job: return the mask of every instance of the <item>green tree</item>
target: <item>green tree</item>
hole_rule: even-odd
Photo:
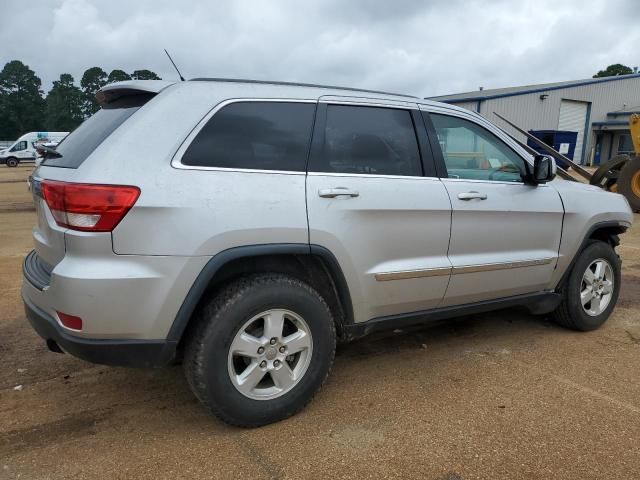
[[[47,129],[53,131],[71,131],[77,127],[83,120],[83,93],[81,89],[75,85],[72,75],[65,73],[61,75],[59,80],[53,82],[53,86],[46,98],[46,114],[45,114]]]
[[[83,94],[83,112],[85,116],[93,115],[100,107],[95,98],[95,93],[107,83],[107,73],[99,67],[93,67],[86,70],[83,75],[80,83]]]
[[[13,60],[6,64],[0,74],[0,139],[14,139],[27,132],[40,130],[43,126],[44,101],[42,97],[41,81],[28,66],[17,60]]]
[[[107,83],[112,83],[122,81],[130,80],[131,76],[122,70],[118,69],[113,69],[110,73],[108,77]]]
[[[592,78],[597,78],[614,76],[632,74],[633,72],[632,68],[619,63],[610,65],[603,70],[598,71]]]
[[[92,67],[85,70],[80,81],[80,87],[82,88],[83,104],[84,104],[82,110],[86,117],[95,113],[100,110],[100,106],[96,100],[96,92],[107,84],[107,73],[99,67]]]
[[[139,80],[161,80],[161,79],[155,72],[145,69],[141,69],[143,70],[136,70],[131,74],[132,79]]]

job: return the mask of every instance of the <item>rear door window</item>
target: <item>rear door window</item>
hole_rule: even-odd
[[[182,157],[182,164],[192,166],[224,168],[291,171],[305,172],[311,132],[316,103],[288,102],[248,102],[231,103],[214,114],[196,136]]]
[[[95,149],[132,115],[154,95],[151,94],[142,94],[124,97],[104,106],[92,116],[86,120],[76,129],[71,133],[56,147],[56,151],[63,157],[48,157],[42,162],[45,166],[69,168],[78,168]]]
[[[311,170],[317,172],[413,176],[422,176],[422,170],[418,143],[410,111],[396,108],[341,105],[328,105],[327,110],[323,144],[320,153],[311,166]]]

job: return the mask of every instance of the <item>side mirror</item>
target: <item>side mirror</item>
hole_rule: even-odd
[[[531,184],[543,184],[555,179],[557,169],[555,161],[552,157],[544,155],[536,155],[534,158],[533,170],[530,176]]]

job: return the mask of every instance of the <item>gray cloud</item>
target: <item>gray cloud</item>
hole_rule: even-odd
[[[5,20],[0,33],[0,64],[18,58],[34,69],[43,80],[46,89],[62,72],[69,72],[78,80],[86,68],[97,65],[106,70],[148,68],[169,79],[176,76],[161,49],[167,47],[187,77],[206,76],[251,78],[324,83],[405,92],[424,96],[487,88],[589,77],[610,63],[640,64],[640,59],[633,46],[640,43],[640,30],[636,26],[639,15],[636,0],[582,1],[539,0],[516,2],[505,0],[360,1],[324,0],[297,2],[292,0],[253,2],[242,0],[232,2],[139,0],[101,2],[97,0],[2,0]]]

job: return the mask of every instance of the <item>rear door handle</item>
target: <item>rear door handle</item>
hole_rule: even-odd
[[[350,189],[346,187],[337,187],[333,188],[321,189],[317,192],[319,196],[325,198],[334,198],[340,196],[357,197],[359,196],[359,192]]]
[[[458,195],[458,199],[466,201],[472,200],[474,199],[485,200],[487,199],[487,195],[476,191],[470,191],[468,192],[459,193]]]

